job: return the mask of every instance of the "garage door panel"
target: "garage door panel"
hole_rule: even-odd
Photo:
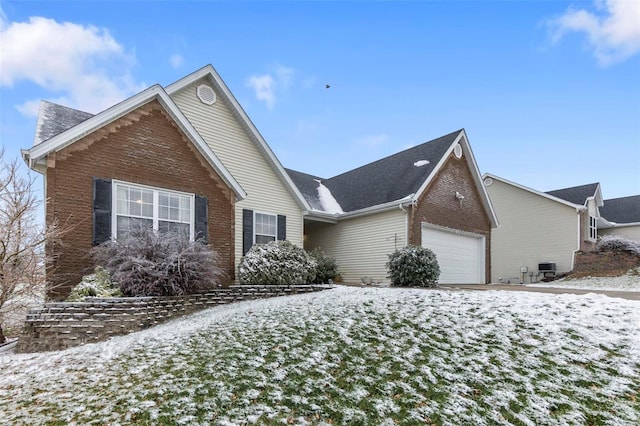
[[[449,283],[484,283],[484,237],[465,234],[424,226],[422,232],[422,245],[432,250],[436,255],[441,271],[439,282],[444,284]]]

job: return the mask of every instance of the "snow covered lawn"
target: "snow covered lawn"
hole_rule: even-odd
[[[625,275],[612,277],[588,277],[575,279],[569,278],[553,281],[548,283],[530,284],[526,286],[537,287],[545,287],[575,289],[623,291],[633,291],[640,292],[640,268]]]
[[[9,424],[253,424],[439,424],[638,424],[640,420],[640,303],[598,295],[563,295],[493,291],[489,292],[340,287],[320,293],[241,303],[213,308],[151,329],[101,343],[54,353],[0,355],[0,419]]]

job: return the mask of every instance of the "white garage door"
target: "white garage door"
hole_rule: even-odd
[[[479,284],[485,282],[484,277],[484,253],[485,237],[453,232],[426,226],[422,226],[422,246],[432,250],[436,255],[441,271],[439,283],[446,284]]]

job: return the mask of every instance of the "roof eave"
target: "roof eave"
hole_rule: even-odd
[[[51,152],[56,152],[70,145],[85,136],[114,121],[126,114],[153,100],[158,100],[179,126],[181,130],[191,141],[228,186],[234,191],[237,200],[242,200],[247,196],[245,191],[216,156],[166,92],[160,85],[154,85],[71,128],[27,150],[23,150],[22,155],[24,159],[28,161],[29,167],[37,171],[36,164],[40,164]]]
[[[554,201],[572,208],[579,212],[585,211],[587,208],[583,205],[578,205],[554,196],[536,190],[525,186],[495,175],[490,173],[485,173],[482,178],[484,179],[488,177],[494,179],[523,190],[553,201]]]
[[[379,213],[385,211],[396,209],[400,207],[406,207],[412,204],[414,198],[414,194],[411,194],[403,198],[382,204],[377,205],[336,215],[338,220],[347,219]]]

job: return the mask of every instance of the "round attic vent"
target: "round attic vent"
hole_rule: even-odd
[[[491,186],[493,182],[493,179],[489,177],[488,177],[484,179],[484,185],[487,187]]]
[[[201,85],[197,87],[197,95],[201,102],[208,105],[213,105],[216,101],[216,95],[214,91],[210,86],[205,85]]]
[[[454,151],[453,151],[456,158],[461,158],[462,154],[462,148],[460,144],[459,143],[454,147]]]

